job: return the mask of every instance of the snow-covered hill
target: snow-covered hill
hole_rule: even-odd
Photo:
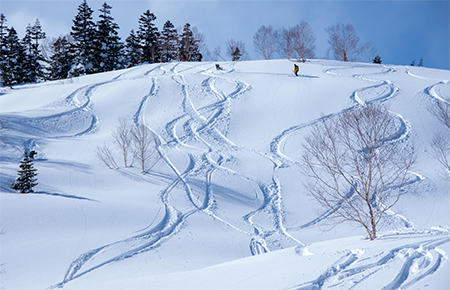
[[[430,154],[430,141],[434,132],[445,129],[427,110],[435,98],[450,98],[450,71],[424,68],[314,60],[300,65],[300,77],[292,77],[293,62],[284,60],[219,63],[224,69],[217,72],[214,63],[175,63],[144,65],[124,70],[58,81],[0,89],[0,116],[8,128],[0,131],[0,194],[1,210],[0,287],[7,289],[47,289],[53,287],[68,289],[448,289],[450,285],[448,256],[450,252],[450,201],[449,182],[439,177],[440,165]],[[362,229],[346,223],[330,227],[326,213],[304,188],[305,178],[300,170],[303,138],[313,124],[323,115],[336,114],[364,102],[383,103],[402,120],[404,129],[394,142],[414,142],[418,156],[414,181],[409,185],[415,192],[400,201],[376,241],[368,242]],[[131,123],[147,125],[155,134],[162,157],[151,171],[143,176],[136,161],[131,169],[123,167],[119,153],[114,150],[120,169],[110,170],[96,156],[97,146],[114,147],[111,132],[116,129],[120,116]],[[16,175],[24,149],[38,151],[35,161],[39,183],[33,194],[20,194],[8,189]]]

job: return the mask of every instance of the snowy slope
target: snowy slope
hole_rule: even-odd
[[[224,70],[217,71],[213,63],[177,63],[144,65],[130,69],[59,81],[0,89],[0,113],[8,128],[0,132],[0,202],[1,210],[0,287],[7,289],[47,289],[55,286],[70,289],[401,289],[445,289],[449,287],[450,217],[449,182],[439,177],[440,164],[431,157],[429,143],[434,132],[444,129],[427,110],[433,99],[450,97],[450,71],[423,68],[316,60],[300,65],[300,77],[292,77],[292,62],[284,60],[220,63]],[[386,103],[402,125],[394,141],[414,143],[418,153],[418,162],[410,185],[416,193],[401,200],[376,242],[365,240],[365,232],[351,224],[340,224],[330,229],[327,214],[306,192],[300,168],[301,144],[310,127],[323,115],[340,114],[343,110],[365,102]],[[119,117],[126,118],[130,123],[146,125],[155,133],[162,158],[149,174],[142,175],[136,161],[132,168],[125,168],[117,151],[118,170],[109,170],[96,156],[96,148],[105,144],[113,148],[111,132],[117,127]],[[37,151],[38,184],[34,194],[22,195],[9,190],[24,149]]]

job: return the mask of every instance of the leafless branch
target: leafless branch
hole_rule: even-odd
[[[246,50],[245,45],[246,44],[241,41],[237,41],[233,39],[228,39],[226,42],[227,54],[231,57],[232,61],[244,61],[249,59],[249,56]]]
[[[141,167],[142,174],[145,174],[148,170],[152,169],[161,158],[161,157],[157,150],[156,145],[153,134],[150,129],[143,125],[139,125],[134,128],[131,132],[133,139],[133,144],[132,151],[134,158],[140,163]]]
[[[119,168],[116,163],[114,158],[113,155],[108,147],[104,145],[103,147],[97,146],[97,157],[110,169],[117,169]]]
[[[335,59],[343,61],[357,62],[361,61],[365,61],[373,56],[376,52],[373,42],[369,42],[362,44],[359,43],[360,38],[358,37],[354,28],[352,24],[345,24],[340,23],[336,25],[326,28],[325,30],[328,34],[329,37],[328,42],[333,50]]]
[[[131,132],[131,128],[127,121],[123,118],[119,118],[119,124],[115,131],[112,134],[115,140],[115,144],[117,148],[121,153],[123,157],[124,167],[128,167],[128,157],[131,152],[132,138]],[[131,163],[129,166],[132,166],[132,161]]]
[[[278,35],[277,31],[274,31],[273,27],[269,25],[267,27],[263,25],[258,30],[253,37],[253,42],[256,52],[263,56],[267,60],[271,59],[275,51],[278,40]]]
[[[397,143],[388,141],[391,135],[398,129],[399,125],[387,109],[379,105],[369,104],[364,107],[347,111],[338,117],[323,118],[321,122],[313,126],[311,133],[305,139],[303,159],[305,166],[305,174],[310,178],[307,188],[311,195],[323,206],[334,211],[334,217],[338,220],[355,222],[364,228],[371,240],[376,238],[379,223],[386,217],[385,213],[393,207],[399,200],[400,196],[408,192],[405,187],[412,167],[416,160],[414,150],[400,147]]]

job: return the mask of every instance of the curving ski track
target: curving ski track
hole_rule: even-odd
[[[433,274],[441,265],[446,256],[436,247],[450,242],[449,234],[443,235],[436,233],[437,236],[426,240],[396,247],[386,253],[377,253],[370,255],[364,255],[364,250],[358,250],[346,251],[316,279],[301,284],[288,289],[290,290],[327,289],[331,288],[336,289],[364,289],[371,284],[364,284],[374,274],[378,272],[384,272],[389,276],[394,263],[402,265],[397,273],[390,283],[379,288],[385,290],[408,289],[416,283],[426,277]],[[389,237],[380,237],[381,240]]]
[[[343,68],[333,68],[324,70],[324,73],[331,74],[340,77],[348,77],[355,78],[370,82],[374,82],[377,84],[357,89],[351,94],[350,99],[354,105],[338,112],[327,115],[322,118],[326,119],[337,116],[356,107],[364,106],[368,103],[382,103],[393,98],[399,93],[400,89],[396,84],[388,80],[379,80],[368,77],[374,75],[384,75],[390,73],[396,72],[395,68],[383,66],[381,72],[372,73],[363,75],[357,74],[345,75],[335,72],[341,70],[351,70],[355,68],[365,68],[368,66],[360,65]],[[273,139],[270,145],[271,152],[283,162],[283,166],[289,166],[291,163],[302,167],[302,163],[289,157],[282,153],[283,143],[290,135],[309,127],[321,121],[322,117],[314,120],[289,128]],[[411,127],[404,119],[401,115],[391,112],[395,117],[397,121],[397,130],[390,135],[385,141],[389,143],[405,142],[409,137],[411,133]],[[326,211],[313,220],[301,225],[290,228],[290,230],[297,230],[306,228],[317,224],[332,215],[335,211],[339,209],[341,203],[339,203],[332,209]],[[416,178],[412,178],[404,184],[407,185],[423,180],[417,173]],[[360,96],[368,92],[373,92],[374,97],[364,100]],[[407,227],[412,224],[403,217],[399,217]],[[350,198],[353,194],[353,188],[351,188],[345,198]]]
[[[190,216],[202,211],[212,218],[249,237],[250,254],[255,255],[270,251],[270,237],[275,235],[284,239],[286,245],[305,245],[290,235],[288,231],[306,228],[316,224],[329,217],[334,211],[327,211],[313,220],[299,226],[288,229],[284,225],[284,214],[281,184],[274,176],[277,169],[299,162],[282,153],[283,144],[289,135],[317,123],[320,119],[313,120],[289,128],[273,139],[270,145],[271,154],[260,152],[234,143],[226,137],[232,103],[232,99],[236,98],[250,90],[251,86],[243,81],[230,78],[230,73],[237,71],[233,65],[231,70],[222,74],[214,73],[201,65],[195,66],[181,64],[157,66],[133,78],[151,78],[152,84],[149,93],[143,97],[132,119],[136,125],[144,124],[153,132],[157,145],[157,149],[166,165],[173,171],[174,175],[160,177],[169,184],[160,194],[160,199],[164,207],[164,218],[155,226],[148,225],[144,232],[126,239],[102,246],[82,254],[72,262],[66,272],[64,279],[53,287],[62,287],[69,282],[108,264],[120,261],[157,248],[181,230],[183,224]],[[238,177],[247,182],[257,185],[264,202],[258,207],[241,218],[253,228],[253,232],[248,232],[215,214],[214,175],[218,172]],[[158,95],[160,87],[158,75],[166,77],[170,76],[182,96],[182,113],[165,124],[165,132],[158,132],[145,120],[145,111],[148,100]],[[383,289],[396,289],[401,285],[408,287],[436,270],[442,261],[442,255],[434,250],[439,243],[448,242],[448,238],[441,238],[426,244],[407,246],[415,250],[420,247],[429,249],[412,256],[393,282]],[[344,75],[336,72],[342,68],[327,69],[323,72],[340,77],[349,77],[358,78],[375,84],[354,91],[350,98],[354,105],[345,110],[372,102],[380,103],[395,97],[400,89],[393,83],[387,80],[374,80],[369,75],[382,75],[395,72],[394,68],[384,66],[382,72],[365,75]],[[395,256],[400,249],[395,249],[376,263],[355,268],[351,268],[359,259],[358,253],[349,252],[315,280],[292,289],[320,289],[332,277],[339,277],[343,280],[363,272],[372,274]],[[249,175],[227,168],[226,164],[233,159],[230,155],[234,151],[246,151],[266,158],[274,164],[274,174],[271,182],[263,182]],[[66,98],[66,102],[77,106],[76,109],[60,114],[68,116],[81,110],[92,115],[92,122],[85,130],[65,137],[82,135],[94,132],[98,124],[98,119],[90,107],[92,94],[97,87],[125,79],[126,74],[131,74],[136,68],[116,77],[109,82],[104,82],[80,88]],[[178,187],[182,187],[192,207],[191,211],[183,212],[172,205],[170,200],[171,192]],[[408,272],[412,262],[429,254],[434,257],[420,276],[407,281]],[[398,130],[391,135],[389,142],[400,142],[408,138],[411,128],[400,115],[394,113],[399,123]],[[184,153],[190,162],[182,173],[166,154],[167,150],[177,150]],[[218,101],[197,108],[191,98],[191,94],[210,94]],[[199,87],[187,82],[183,73],[189,70],[196,70],[196,74],[205,76]],[[273,228],[269,229],[253,220],[256,215],[267,215],[273,223]],[[234,84],[235,90],[228,93],[219,89],[216,85],[217,80],[224,80]],[[206,190],[200,195],[192,184],[192,179],[203,179]],[[368,92],[374,92],[376,96],[366,100],[362,97]],[[344,110],[325,116],[330,117],[342,114]],[[433,86],[424,91],[433,96]],[[120,172],[132,178],[138,177],[124,171]],[[420,178],[411,179],[411,183],[421,180]],[[349,190],[348,197],[352,196],[353,192]]]

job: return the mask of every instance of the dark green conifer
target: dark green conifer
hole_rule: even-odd
[[[68,78],[72,65],[73,57],[70,49],[71,45],[66,36],[59,36],[52,46],[53,54],[50,58],[50,65],[51,67],[50,78],[54,80]]]
[[[34,169],[33,160],[34,159],[30,158],[25,149],[23,160],[21,161],[19,166],[21,170],[18,171],[18,176],[16,180],[12,185],[11,188],[22,193],[27,193],[34,192],[32,188],[38,184],[36,177],[37,176],[36,169]]]
[[[119,25],[114,22],[114,19],[111,15],[111,6],[104,2],[101,9],[98,10],[102,13],[99,16],[100,19],[97,23],[97,34],[95,46],[98,50],[96,55],[98,67],[98,72],[110,71],[122,68],[122,53],[123,45],[120,41],[118,34]]]
[[[8,86],[12,88],[12,86],[23,83],[25,78],[23,65],[24,66],[26,54],[25,55],[25,50],[19,40],[16,30],[12,26],[12,28],[8,30],[8,34],[3,40],[3,47],[2,58],[0,61],[0,67],[2,79],[2,83],[4,86]]]
[[[381,64],[382,62],[381,58],[378,54],[373,60],[373,63],[376,64]]]
[[[176,30],[173,24],[168,20],[165,23],[161,32],[161,36],[160,40],[161,44],[161,61],[164,62],[168,62],[172,60],[176,60],[177,52],[178,35]]]
[[[139,37],[135,34],[134,30],[130,30],[130,34],[126,39],[125,52],[126,50],[126,67],[132,67],[134,66],[142,63],[142,49],[140,43]]]
[[[139,29],[137,33],[140,40],[142,51],[142,62],[154,63],[161,58],[159,56],[160,50],[158,41],[159,39],[159,33],[157,28],[154,22],[156,20],[156,16],[148,10],[138,19],[139,25]]]
[[[72,27],[70,34],[73,37],[72,52],[74,56],[74,66],[71,73],[73,75],[88,74],[97,72],[98,65],[96,62],[96,55],[98,52],[95,46],[96,32],[96,26],[92,19],[93,10],[89,6],[85,0],[83,0],[83,3],[78,6],[78,13],[73,21],[74,25]]]

